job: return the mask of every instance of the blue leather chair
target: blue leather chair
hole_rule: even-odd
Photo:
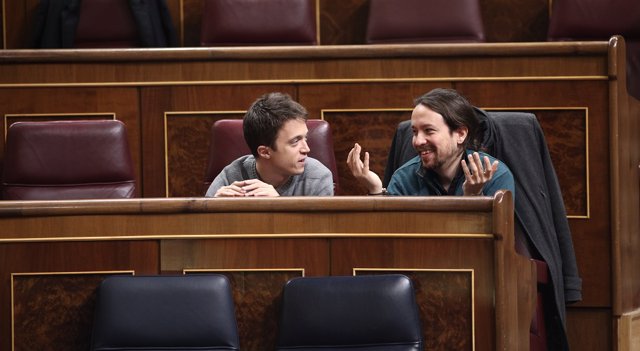
[[[105,279],[99,287],[90,351],[140,350],[149,351],[182,350],[239,350],[239,340],[230,283],[224,275],[201,275],[169,276],[112,276]]]
[[[386,275],[307,277],[291,279],[284,287],[277,345],[277,351],[293,350],[302,351],[320,350],[327,351],[344,351],[348,350],[367,351],[416,351],[424,349],[420,318],[411,281],[404,275]]]

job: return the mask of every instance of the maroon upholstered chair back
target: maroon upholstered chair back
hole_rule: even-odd
[[[385,43],[415,43],[438,42],[484,42],[485,38],[480,9],[478,0],[370,0],[370,4],[366,37],[366,42],[370,44]]]
[[[238,119],[223,119],[215,122],[211,129],[210,145],[208,161],[204,179],[205,191],[222,169],[234,160],[244,155],[250,154],[251,152],[245,141],[243,133],[242,120]],[[333,174],[334,186],[334,191],[338,191],[338,176],[333,145],[332,135],[329,123],[323,120],[315,119],[307,120],[308,133],[307,138],[309,146],[311,150],[309,156],[318,160],[324,164]]]
[[[318,45],[316,21],[316,0],[204,0],[202,16],[201,39],[201,46],[232,46],[255,45]]]
[[[604,0],[558,0],[553,2],[548,33],[548,39],[553,41],[570,40],[607,40],[614,35],[621,35],[625,38],[627,46],[626,56],[627,60],[627,88],[630,94],[640,100],[640,6],[637,0],[620,0],[616,1]]]
[[[80,5],[80,11],[78,23],[75,36],[74,46],[80,48],[131,48],[139,46],[138,32],[132,11],[127,0],[83,0]]]
[[[49,200],[127,198],[134,197],[135,187],[135,178],[124,123],[114,120],[91,121],[16,122],[8,128],[2,182],[3,200]]]

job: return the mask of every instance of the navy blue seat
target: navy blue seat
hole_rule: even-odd
[[[284,287],[277,346],[277,350],[282,351],[286,350],[309,351],[313,350],[334,351],[356,350],[361,351],[417,351],[423,349],[423,340],[420,320],[414,292],[411,281],[405,275],[368,275],[364,276],[338,276],[293,278]]]
[[[99,288],[91,342],[91,351],[138,350],[150,351],[179,350],[183,351],[194,350],[204,351],[217,350],[239,350],[239,340],[230,283],[224,275],[202,275],[168,276],[113,276],[104,280]]]

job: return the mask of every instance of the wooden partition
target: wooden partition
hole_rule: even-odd
[[[624,42],[619,36],[607,42],[573,42],[535,43],[289,47],[99,50],[5,50],[0,53],[0,112],[2,133],[14,121],[35,119],[116,118],[126,123],[138,178],[138,194],[142,197],[198,197],[204,193],[202,182],[207,157],[209,128],[217,118],[239,118],[256,97],[270,91],[285,91],[306,106],[312,118],[323,118],[331,124],[342,195],[365,194],[350,175],[345,162],[349,149],[357,140],[372,156],[372,169],[381,175],[396,123],[409,118],[413,99],[437,86],[457,89],[475,105],[490,110],[525,111],[535,113],[544,131],[561,187],[574,241],[579,270],[583,281],[583,301],[568,308],[567,328],[572,349],[613,349],[618,340],[617,322],[640,308],[640,256],[639,218],[640,104],[626,93]],[[0,159],[5,145],[0,143]]]
[[[274,349],[280,295],[283,284],[291,277],[305,276],[402,273],[413,279],[422,320],[426,350],[528,350],[529,326],[534,307],[535,285],[535,266],[527,259],[514,253],[513,206],[511,194],[500,192],[493,198],[364,197],[252,199],[202,199],[186,198],[166,199],[34,202],[0,202],[0,248],[2,284],[0,290],[0,350],[88,350],[96,287],[105,276],[116,274],[195,274],[213,272],[227,275],[232,282],[242,350],[270,350]]]

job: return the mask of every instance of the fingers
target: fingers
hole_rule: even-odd
[[[245,196],[245,191],[239,186],[235,183],[239,183],[240,182],[235,182],[231,185],[225,186],[220,188],[213,197],[234,197]]]

